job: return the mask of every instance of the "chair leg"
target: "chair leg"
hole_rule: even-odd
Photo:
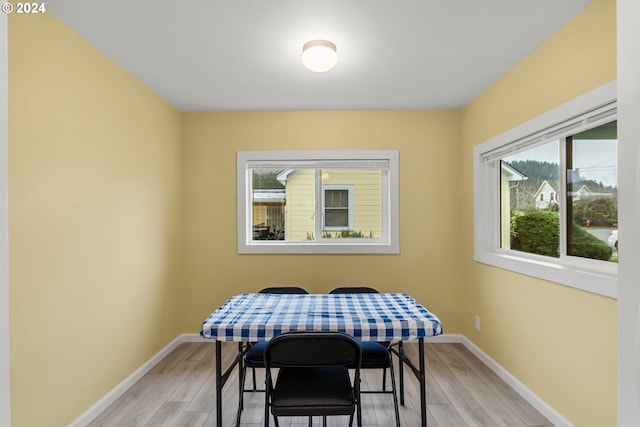
[[[256,369],[254,368],[252,368],[253,384],[253,390],[255,393],[257,389],[256,384]]]
[[[397,392],[395,378],[395,374],[393,364],[393,360],[390,366],[390,369],[392,388],[393,401],[394,405],[396,423],[396,427],[400,427],[400,420],[398,402]]]
[[[323,416],[323,427],[326,427],[327,426],[326,421],[327,423],[327,417],[325,416]],[[312,427],[311,424],[310,427]]]
[[[385,391],[386,391],[386,368],[383,369],[382,390]]]
[[[265,427],[269,427],[270,412],[269,409],[269,395],[270,389],[268,384],[266,381],[265,386],[266,386],[265,393],[265,408],[264,421],[264,425]],[[275,419],[275,423],[277,427],[277,419]]]
[[[244,390],[246,374],[246,368],[244,368],[240,370],[240,376],[239,397],[239,407],[241,411],[244,407],[243,402]]]
[[[357,370],[356,373],[356,381],[354,381],[354,382],[356,386],[356,397],[357,395],[356,407],[357,415],[356,413],[357,419],[357,427],[362,427],[362,416],[361,395],[361,391],[360,387],[361,379],[360,374]]]
[[[244,393],[245,378],[244,376],[242,370],[240,372],[241,377],[239,383],[240,381],[239,392],[239,398],[238,409],[237,414],[236,427],[240,426],[241,419],[241,415],[243,410],[244,404],[243,405]]]

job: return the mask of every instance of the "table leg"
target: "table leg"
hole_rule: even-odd
[[[399,365],[400,387],[400,402],[401,406],[404,406],[404,365],[402,357],[399,357]],[[398,344],[398,349],[400,353],[403,353],[403,345],[401,341]]]
[[[425,427],[427,426],[427,414],[426,391],[426,384],[425,365],[424,342],[424,338],[419,338],[419,374],[420,390],[421,410],[421,414],[422,426]]]
[[[238,365],[240,370],[239,376],[240,386],[243,387],[243,358],[246,348],[243,343],[239,343],[237,353],[234,359],[228,368],[223,373],[222,368],[222,342],[217,340],[216,341],[216,359],[215,363],[216,371],[216,427],[222,427],[222,391],[234,368]],[[240,414],[242,410],[242,389],[241,387],[240,392],[237,419],[237,425],[240,421]]]
[[[426,390],[426,372],[425,365],[424,342],[424,338],[419,338],[418,341],[419,345],[418,354],[419,358],[417,368],[401,346],[397,349],[390,350],[398,356],[401,369],[404,364],[407,365],[419,381],[420,395],[420,403],[421,423],[422,427],[427,427],[427,413]],[[403,401],[403,392],[401,388],[401,398]],[[401,387],[403,387],[403,382],[401,377]]]
[[[224,384],[222,380],[221,341],[216,341],[216,350],[215,348],[216,356],[216,360],[215,364],[216,368],[216,423],[217,427],[222,427],[222,388]]]
[[[240,427],[241,418],[241,414],[243,410],[244,404],[243,400],[244,396],[244,385],[245,381],[244,376],[243,357],[240,357],[239,366],[239,375],[238,373],[239,379],[238,378],[239,386],[239,397],[237,414],[236,419],[236,427]],[[238,345],[238,354],[243,355],[245,351],[244,345],[241,341]]]

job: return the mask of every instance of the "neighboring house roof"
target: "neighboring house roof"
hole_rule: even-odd
[[[594,197],[596,196],[601,197],[614,197],[616,194],[609,192],[595,192],[590,189],[587,185],[583,185],[577,190],[572,193],[572,197],[577,200],[583,197],[589,196]]]
[[[557,197],[559,185],[558,181],[552,180],[548,181],[544,180],[534,195],[534,199],[537,205],[540,205],[540,194],[544,194],[553,193]],[[615,195],[612,193],[600,193],[592,191],[585,183],[579,188],[571,193],[572,200],[578,200],[583,197],[590,196],[610,197]],[[547,201],[546,197],[543,201]]]
[[[284,170],[278,174],[276,178],[278,182],[279,182],[284,186],[286,186],[286,182],[289,178],[291,176],[295,175],[298,171],[294,169],[286,169],[288,170]]]
[[[253,198],[254,202],[271,203],[282,202],[286,202],[286,194],[284,189],[271,189],[267,190],[254,190],[253,194]]]
[[[573,192],[573,196],[575,197],[578,196],[578,197],[593,193],[586,185],[582,185],[578,190]]]
[[[544,180],[541,184],[538,189],[534,195],[534,200],[536,207],[541,208],[547,208],[550,203],[557,204],[558,190],[558,181],[550,181]],[[550,197],[543,197],[549,193]],[[541,200],[540,195],[544,195]]]
[[[519,171],[507,163],[501,160],[501,177],[509,181],[521,181],[529,179],[525,174]]]
[[[554,180],[543,180],[535,194],[538,195],[542,192],[546,192],[551,191],[558,193],[559,185],[558,181]]]

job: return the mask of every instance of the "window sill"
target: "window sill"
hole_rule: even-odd
[[[512,251],[502,251],[477,253],[474,257],[476,261],[496,267],[512,271],[585,291],[594,293],[611,298],[617,299],[617,265],[609,265],[601,269],[594,269],[568,263],[546,257],[531,255],[523,256]]]
[[[345,240],[343,243],[327,242],[291,242],[275,241],[273,242],[265,241],[249,244],[238,244],[238,254],[400,254],[399,244],[390,244],[382,243],[378,244],[353,242],[346,239],[340,239]]]

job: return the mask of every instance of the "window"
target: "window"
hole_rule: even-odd
[[[237,153],[238,253],[399,253],[398,224],[398,151],[250,151]]]
[[[477,261],[612,297],[617,296],[617,205],[617,120],[615,83],[610,83],[476,147],[474,153],[475,160],[474,253]],[[615,235],[615,243],[609,237]]]
[[[353,185],[341,186],[324,185],[323,189],[324,193],[324,231],[340,230],[353,230],[353,200],[352,196],[353,192]]]

